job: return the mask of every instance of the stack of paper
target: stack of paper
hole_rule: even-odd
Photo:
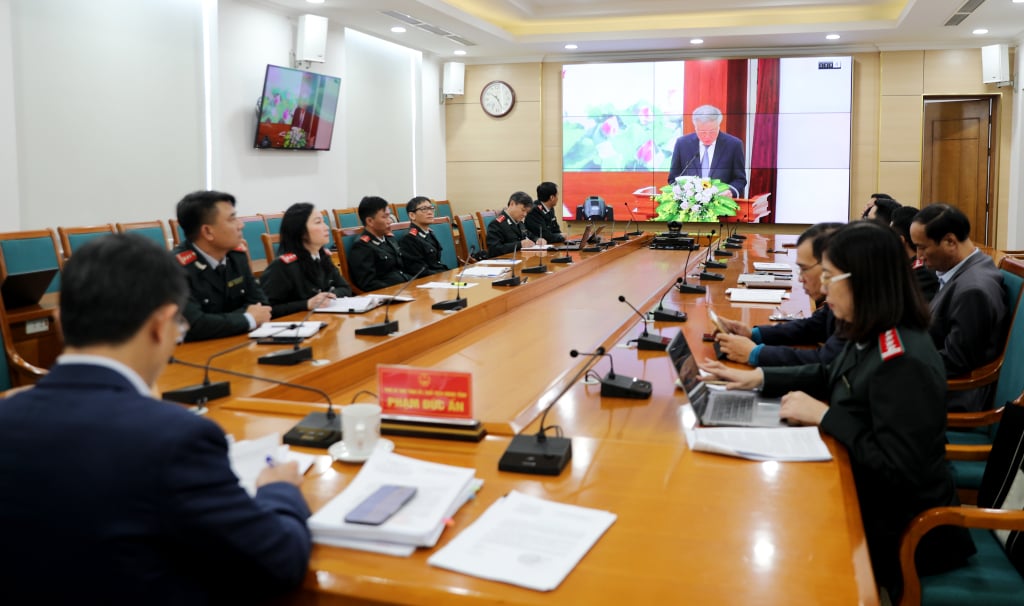
[[[742,288],[731,288],[726,290],[731,302],[780,304],[786,294],[786,290],[763,288],[758,289]]]
[[[378,450],[367,461],[346,489],[313,515],[308,522],[314,541],[319,543],[347,547],[363,548],[397,554],[409,554],[416,547],[431,547],[438,541],[448,519],[474,494],[479,485],[474,479],[475,470],[423,461],[388,452]],[[415,486],[417,494],[388,520],[378,526],[346,523],[344,517],[365,499],[383,485]],[[398,549],[390,550],[386,545],[395,545]]]
[[[307,338],[315,334],[325,325],[318,321],[309,321],[305,322],[267,322],[263,324],[258,328],[249,333],[249,338]]]
[[[551,591],[560,584],[616,519],[616,515],[609,512],[547,501],[513,491],[497,501],[475,522],[427,560],[429,564],[465,574],[512,584],[540,591]]]
[[[298,463],[299,474],[302,474],[311,467],[316,459],[316,455],[291,451],[288,446],[281,443],[281,436],[277,433],[273,433],[261,438],[235,442],[229,441],[229,459],[232,470],[239,479],[239,483],[251,496],[256,494],[256,480],[258,476],[268,464],[268,458],[275,463],[294,461]]]
[[[466,277],[478,277],[491,278],[500,276],[510,270],[502,267],[488,266],[481,266],[479,264],[468,268],[463,271],[462,275]]]
[[[793,272],[793,267],[787,263],[765,262],[754,262],[753,266],[756,271],[783,272]]]
[[[817,427],[741,428],[706,427],[695,428],[683,430],[691,450],[707,452],[755,460],[796,461],[827,461],[832,459],[830,452],[821,438]]]
[[[396,302],[409,302],[414,298],[405,296],[394,297],[390,295],[363,295],[365,296],[342,297],[331,299],[316,309],[317,312],[330,313],[363,313],[379,306],[383,305],[392,299]]]

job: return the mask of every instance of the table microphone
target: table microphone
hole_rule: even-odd
[[[516,274],[517,254],[519,250],[519,244],[517,244],[513,251],[512,264],[511,269],[512,275],[508,278],[492,281],[492,286],[517,286],[527,281]]]
[[[687,170],[692,164],[693,162],[699,158],[699,146],[698,148],[698,152],[693,155],[688,161],[679,174],[679,176],[684,176]],[[670,185],[675,184],[671,180],[669,183]],[[699,174],[694,176],[700,176]]]
[[[709,237],[709,242],[708,246],[707,257],[704,263],[704,268],[727,268],[727,262],[715,260],[712,255],[712,237],[715,233],[715,230],[711,230]],[[701,278],[703,279],[714,280],[722,278],[719,278],[708,277],[710,278]],[[721,235],[720,233],[719,244],[721,241]],[[710,274],[713,275],[721,275],[719,274]]]
[[[285,444],[314,448],[326,448],[332,444],[341,440],[341,429],[340,418],[333,409],[333,404],[328,394],[319,389],[303,385],[221,368],[201,365],[177,359],[172,357],[169,362],[191,367],[204,369],[208,373],[210,369],[223,373],[243,378],[262,381],[296,389],[312,392],[324,398],[328,405],[327,412],[311,412],[285,434],[282,439]]]
[[[414,275],[393,295],[388,300],[385,304],[385,317],[383,322],[369,325],[355,330],[355,335],[372,336],[385,336],[398,331],[398,320],[390,321],[389,316],[390,306],[407,287],[425,271],[426,267],[425,265]]]
[[[549,438],[545,433],[547,429],[544,424],[549,411],[576,383],[601,356],[593,353],[590,360],[584,364],[560,392],[551,401],[545,408],[540,419],[538,432],[533,435],[516,434],[499,461],[498,470],[553,476],[559,475],[572,458],[571,440],[562,436],[560,428],[556,427],[558,435]],[[598,348],[603,354],[604,348]]]
[[[256,341],[261,344],[282,343],[277,340],[277,335],[284,331],[293,329],[297,332],[293,341],[294,344],[292,348],[280,350],[260,356],[257,360],[259,364],[278,365],[294,365],[303,361],[312,360],[312,348],[308,346],[303,347],[299,346],[303,339],[298,333],[305,323],[314,312],[315,308],[309,310],[298,324],[294,324],[268,337],[266,341],[262,338]]]
[[[547,266],[543,264],[543,253],[537,256],[538,262],[536,266],[526,267],[520,272],[524,274],[542,274],[547,272]],[[543,239],[543,225],[540,225],[538,241]]]
[[[459,259],[463,264],[463,268],[456,278],[456,288],[457,286],[456,298],[440,301],[432,304],[431,308],[435,310],[457,310],[465,308],[469,305],[466,298],[460,297],[460,292],[463,276],[469,264],[466,260]]]
[[[616,397],[638,399],[650,398],[652,393],[652,383],[635,377],[629,377],[617,375],[614,370],[613,356],[605,351],[604,347],[598,347],[596,352],[579,352],[574,349],[570,351],[570,356],[575,358],[580,355],[603,356],[608,357],[610,364],[610,371],[601,381],[601,397]]]
[[[637,308],[627,301],[623,295],[619,295],[618,300],[629,306],[641,319],[643,329],[641,335],[635,339],[638,349],[642,350],[659,351],[664,352],[671,339],[657,335],[652,335],[648,332],[647,325],[647,319]]]
[[[550,260],[551,263],[566,264],[572,263],[572,258],[567,249],[569,238],[569,228],[567,224],[567,228],[562,247],[556,249],[565,253],[565,255],[561,257],[552,257]],[[581,241],[581,249],[583,244]]]
[[[720,237],[717,245],[713,253],[715,257],[732,257],[733,255],[732,251],[722,249],[722,238]],[[720,222],[720,230],[724,224],[721,223]],[[737,244],[734,248],[741,248]],[[730,246],[726,245],[726,248],[730,248]]]
[[[205,365],[184,362],[179,360],[173,360],[186,365],[191,365],[204,370],[204,374],[202,383],[168,391],[162,393],[161,398],[165,400],[186,404],[195,404],[201,407],[210,401],[230,395],[230,383],[226,381],[211,382],[209,377],[210,365],[214,358],[251,345],[251,341],[247,340],[210,355]]]
[[[702,294],[706,293],[706,287],[702,285],[689,284],[687,281],[688,264],[694,248],[690,247],[688,251],[687,257],[684,263],[684,270],[682,282],[676,285],[677,290],[681,293],[688,294]]]
[[[711,241],[716,232],[713,228],[709,234],[709,242],[706,259],[704,263],[704,270],[699,275],[699,279],[702,281],[723,281],[725,277],[724,274],[706,271],[708,267],[715,267],[724,266],[724,263],[721,264],[711,265],[711,263],[719,263],[712,261],[712,254]]]
[[[629,206],[629,202],[624,202],[624,206],[625,205],[630,215],[630,220],[636,227],[635,231],[626,233],[625,236],[637,236],[642,235],[643,232],[639,229],[639,225],[632,210]],[[629,223],[627,223],[627,228],[628,230]]]
[[[687,320],[686,313],[676,310],[668,309],[664,308],[663,301],[666,295],[671,291],[673,287],[678,288],[683,284],[683,278],[677,277],[676,281],[665,292],[662,296],[657,308],[649,312],[649,313],[655,321],[682,322]]]

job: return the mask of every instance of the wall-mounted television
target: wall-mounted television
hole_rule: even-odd
[[[273,65],[267,65],[262,96],[258,106],[259,115],[254,144],[255,148],[272,148],[302,150],[330,150],[340,90],[341,78]]]
[[[733,196],[747,200],[732,220],[768,223],[807,223],[848,220],[851,140],[852,57],[757,58],[579,64],[562,67],[563,162],[562,187],[563,217],[568,220],[591,218],[599,197],[603,219],[628,220],[632,212],[636,219],[654,221],[690,220],[718,221],[718,218],[680,219],[682,213],[665,191],[677,140],[689,136],[679,147],[687,150],[676,167],[684,175],[713,179],[722,146],[711,154],[709,173],[701,174],[700,148],[687,146],[696,136],[693,119],[695,109],[709,104],[719,109],[723,117],[720,130],[740,140],[729,148],[743,159],[744,182]]]

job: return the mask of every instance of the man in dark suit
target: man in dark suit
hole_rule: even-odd
[[[294,462],[265,468],[258,478],[256,497],[249,497],[230,468],[226,438],[219,426],[175,404],[153,400],[151,388],[188,326],[182,315],[189,292],[184,270],[164,249],[139,235],[109,235],[87,243],[66,263],[62,278],[60,320],[67,349],[36,387],[13,396],[0,405],[0,492],[0,523],[5,531],[0,547],[0,604],[206,604],[245,603],[293,588],[305,578],[312,545],[306,522],[310,512],[297,486],[301,480]]]
[[[1008,333],[1009,312],[1006,292],[1001,275],[990,257],[978,250],[969,237],[970,221],[960,210],[945,204],[931,204],[918,212],[910,226],[910,234],[918,256],[928,268],[935,270],[939,283],[939,290],[930,303],[932,318],[929,332],[943,360],[948,378],[963,375],[994,360],[1000,355]],[[950,411],[977,411],[990,406],[991,386],[960,392],[948,392],[947,404]]]
[[[404,258],[399,246],[391,231],[392,218],[389,203],[382,198],[375,196],[366,196],[359,202],[358,213],[364,227],[363,233],[353,244],[348,256],[349,271],[353,281],[358,288],[365,292],[376,290],[407,281],[413,276],[406,270]]]
[[[555,210],[554,210],[559,201],[558,189],[556,184],[551,182],[543,182],[537,186],[537,200],[532,209],[527,215],[525,221],[528,236],[540,245],[551,243],[563,243],[566,239],[561,230]]]
[[[183,313],[190,326],[186,340],[192,341],[216,338],[244,333],[252,330],[271,319],[271,309],[267,298],[250,269],[242,238],[242,225],[237,219],[234,196],[227,193],[214,191],[197,191],[187,195],[177,204],[177,218],[187,239],[173,251],[179,264],[185,268],[190,295]]]
[[[523,191],[517,191],[511,195],[506,208],[487,226],[486,233],[487,251],[489,256],[493,257],[511,253],[518,249],[533,247],[535,243],[530,237],[523,222],[533,205],[533,199]]]
[[[717,107],[705,105],[695,109],[692,116],[695,132],[678,138],[674,147],[668,179],[668,184],[674,184],[677,177],[684,175],[690,175],[719,180],[729,186],[730,190],[723,192],[722,195],[739,198],[744,196],[747,182],[744,145],[740,139],[721,131],[722,113]]]

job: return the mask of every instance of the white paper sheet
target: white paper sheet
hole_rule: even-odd
[[[474,266],[467,269],[463,272],[463,277],[476,277],[491,278],[500,276],[509,271],[507,268],[501,267],[485,267]]]
[[[711,427],[684,428],[684,433],[691,450],[706,452],[760,461],[770,460],[794,462],[805,461],[827,461],[833,459],[821,437],[817,427],[739,428]]]
[[[281,436],[276,432],[257,439],[229,442],[229,459],[232,470],[239,479],[239,483],[251,496],[256,494],[256,480],[258,476],[268,464],[267,460],[268,456],[275,462],[297,461],[300,474],[304,474],[312,465],[315,461],[316,455],[291,451],[288,445],[281,444]]]
[[[318,321],[296,322],[267,322],[248,334],[249,338],[257,338],[278,337],[282,338],[293,337],[307,338],[317,333],[325,324]]]
[[[453,282],[429,282],[417,286],[417,288],[426,289],[438,289],[443,288],[448,289],[467,288],[478,285],[477,283],[469,282],[462,282],[460,285]]]

